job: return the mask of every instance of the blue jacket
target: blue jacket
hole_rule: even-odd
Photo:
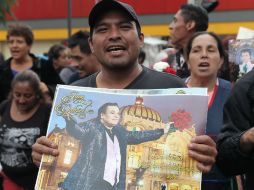
[[[206,134],[213,138],[216,141],[218,135],[223,126],[223,107],[231,92],[231,83],[228,81],[221,79],[219,79],[219,83],[216,95],[215,96],[212,104],[210,108],[209,106],[207,120]],[[202,188],[205,189],[216,189],[225,190],[230,189],[230,182],[231,184],[230,178],[224,176],[220,170],[218,169],[216,165],[214,165],[212,169],[209,173],[203,174],[202,179]]]

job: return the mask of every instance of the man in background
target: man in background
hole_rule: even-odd
[[[168,56],[169,63],[173,68],[177,70],[177,75],[182,78],[185,78],[189,76],[189,71],[183,55],[183,51],[187,43],[190,38],[195,32],[202,31],[206,31],[208,27],[209,17],[208,19],[208,14],[206,10],[200,6],[198,6],[191,4],[185,4],[180,7],[180,8],[175,15],[172,21],[169,26],[170,34],[170,43],[176,50],[176,54],[174,49],[172,52],[169,52],[169,58]]]
[[[84,78],[100,70],[100,65],[97,60],[95,56],[93,55],[89,46],[88,37],[89,39],[89,33],[84,31],[79,31],[74,34],[68,39],[67,44],[71,51],[71,55],[72,63],[73,65],[77,65],[77,69],[72,72],[72,74],[68,76],[65,76],[66,83],[69,84],[73,82],[82,78]],[[63,71],[61,75],[64,79],[63,72],[67,71]]]

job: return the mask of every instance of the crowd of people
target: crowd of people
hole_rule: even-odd
[[[8,27],[7,40],[12,57],[2,61],[0,65],[0,161],[1,169],[0,175],[1,187],[5,190],[34,190],[35,180],[43,154],[58,156],[59,152],[56,145],[45,136],[55,89],[57,84],[63,84],[86,87],[118,89],[153,89],[205,87],[208,91],[208,110],[206,134],[194,137],[188,146],[189,156],[197,161],[197,168],[204,173],[202,177],[202,189],[207,190],[213,189],[226,190],[254,190],[254,184],[254,96],[253,63],[246,59],[250,57],[249,52],[241,52],[243,63],[247,66],[240,66],[240,71],[246,74],[238,81],[227,76],[239,71],[239,67],[228,62],[228,56],[224,46],[218,35],[212,32],[207,32],[209,21],[209,16],[206,10],[202,7],[190,4],[182,5],[175,15],[169,26],[170,34],[170,43],[174,48],[169,53],[166,62],[172,68],[177,69],[175,75],[156,71],[143,65],[145,54],[142,48],[144,44],[144,37],[138,17],[133,8],[128,4],[113,0],[102,0],[93,7],[89,15],[90,33],[85,31],[79,31],[61,44],[56,44],[49,48],[47,55],[48,59],[39,58],[30,51],[34,40],[32,29],[28,26],[23,24],[14,24]],[[78,179],[73,179],[70,173],[62,185],[61,189],[110,190],[125,190],[125,184],[119,177],[123,175],[119,168],[108,170],[100,168],[101,175],[91,175],[92,168],[86,167],[79,161],[78,166],[86,175],[79,175]],[[103,120],[99,116],[106,117],[109,108],[105,107],[101,114],[98,114],[98,120],[108,137],[105,141],[117,138],[116,134],[110,133]],[[87,183],[81,178],[87,175],[94,178]],[[122,139],[118,139],[119,146],[128,144]],[[113,109],[120,111],[116,104],[108,106]],[[108,175],[119,176],[113,179],[107,179]],[[67,122],[70,127],[74,127],[75,123]],[[77,133],[82,141],[84,137],[81,133]],[[89,157],[88,153],[83,155],[82,160],[86,160],[85,156]],[[152,138],[159,138],[160,134]],[[94,143],[98,147],[99,141]],[[117,124],[112,124],[112,128]]]

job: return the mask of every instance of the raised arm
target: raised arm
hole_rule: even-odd
[[[73,119],[75,118],[69,117],[71,118],[66,118],[64,117],[66,124],[66,129],[69,134],[77,139],[82,139],[86,138],[87,135],[89,135],[90,130],[93,122],[89,121],[77,124],[77,122]]]
[[[139,144],[144,142],[156,140],[160,138],[163,135],[170,132],[171,127],[170,124],[165,124],[164,128],[162,129],[149,130],[141,131],[127,131],[127,136],[128,144]]]
[[[162,129],[155,129],[157,130],[153,130],[137,131],[127,131],[127,144],[139,144],[145,142],[159,139],[164,133],[164,130]]]

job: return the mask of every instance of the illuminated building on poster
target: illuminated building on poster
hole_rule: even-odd
[[[187,145],[190,140],[195,134],[195,127],[191,127],[181,131],[176,129],[168,135],[163,137],[156,141],[148,142],[138,145],[129,145],[127,153],[127,169],[126,173],[127,189],[130,190],[134,189],[145,190],[149,189],[152,190],[161,190],[161,184],[166,183],[167,189],[170,190],[199,190],[199,185],[200,175],[197,169],[194,161],[187,156]],[[122,117],[123,118],[122,123],[129,131],[135,131],[150,130],[156,128],[163,128],[165,125],[162,120],[159,113],[153,109],[145,106],[142,97],[137,97],[134,105],[126,106],[121,109]]]
[[[192,122],[190,122],[191,118],[187,113],[182,110],[179,110],[171,114],[171,118],[178,114],[185,118],[190,117],[184,124],[189,126],[188,128],[184,128],[178,121],[168,121],[168,124],[172,124],[170,134],[162,136],[159,140],[147,142],[137,145],[127,145],[126,174],[126,190],[161,190],[161,185],[164,184],[167,186],[167,190],[199,190],[201,176],[197,169],[194,161],[187,156],[187,145],[191,138],[196,135]],[[37,189],[42,189],[53,190],[58,189],[59,186],[64,180],[72,166],[76,161],[80,153],[81,146],[78,140],[68,135],[65,129],[61,129],[57,125],[52,132],[48,136],[50,140],[57,144],[60,152],[59,156],[55,158],[51,156],[44,156],[42,168],[39,173],[39,181],[37,181]],[[122,119],[121,124],[126,127],[128,131],[137,131],[150,130],[158,128],[164,128],[165,124],[157,111],[144,105],[143,98],[139,96],[137,96],[134,105],[125,106],[121,108]]]
[[[43,161],[42,159],[43,164],[39,174],[41,177],[37,178],[41,180],[39,183],[37,181],[37,188],[35,189],[41,189],[54,190],[58,189],[59,184],[64,180],[68,173],[68,172],[76,161],[80,153],[80,149],[81,147],[79,141],[69,135],[68,134],[65,129],[62,129],[57,126],[56,126],[53,131],[49,134],[48,138],[53,142],[58,145],[58,149],[60,153],[58,157],[48,156],[43,156]]]

